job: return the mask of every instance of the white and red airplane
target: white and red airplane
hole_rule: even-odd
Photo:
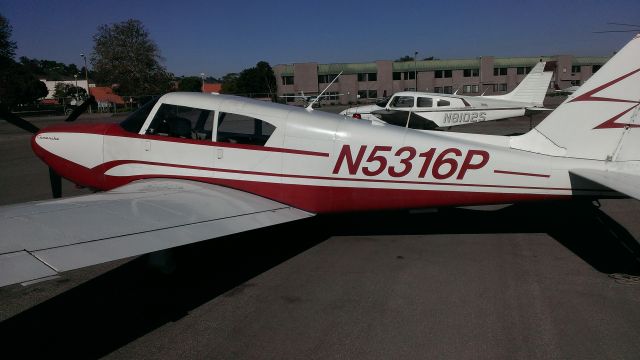
[[[368,120],[381,125],[389,124],[417,129],[433,129],[439,127],[448,127],[473,123],[497,120],[520,116],[537,111],[546,111],[551,110],[543,107],[543,101],[548,89],[555,63],[549,62],[538,62],[515,89],[508,94],[488,96],[476,96],[408,91],[395,93],[390,99],[386,99],[375,104],[358,106],[343,110],[340,114]]]
[[[65,178],[76,184],[103,191],[84,196],[0,207],[0,285],[37,281],[73,269],[326,213],[510,203],[522,201],[630,196],[640,199],[640,85],[640,36],[635,37],[583,86],[529,133],[513,137],[421,131],[395,126],[372,126],[371,122],[323,112],[230,96],[170,92],[118,124],[58,126],[38,131],[32,140],[32,149],[51,169],[52,179]],[[10,122],[35,132],[34,126],[5,114]]]

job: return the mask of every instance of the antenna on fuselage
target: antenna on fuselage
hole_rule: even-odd
[[[314,100],[309,103],[309,104],[306,108],[307,111],[312,111],[313,109],[312,107],[314,103],[320,99],[324,93],[338,78],[342,73],[344,71],[341,71],[331,82]]]

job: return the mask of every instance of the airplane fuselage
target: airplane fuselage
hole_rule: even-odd
[[[275,126],[275,130],[264,145],[227,142],[215,137],[205,140],[148,134],[149,118],[138,133],[127,131],[117,124],[101,125],[77,125],[44,130],[33,138],[32,146],[36,154],[62,176],[77,184],[100,190],[108,190],[137,180],[151,178],[179,178],[227,186],[263,196],[314,213],[507,203],[518,201],[566,198],[576,195],[599,196],[608,192],[602,187],[576,183],[570,177],[567,169],[579,162],[582,167],[598,167],[597,162],[553,157],[512,149],[508,146],[508,138],[477,135],[479,141],[437,132],[423,132],[395,126],[373,126],[368,122],[326,113],[276,105],[255,103],[238,110],[250,115],[264,110],[262,118]],[[212,103],[212,110],[236,109],[239,101],[231,99],[225,103]]]

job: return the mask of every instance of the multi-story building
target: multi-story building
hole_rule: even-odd
[[[342,71],[342,76],[324,93],[330,96],[323,99],[323,103],[350,104],[374,101],[379,98],[389,96],[397,91],[412,90],[440,93],[455,93],[468,95],[501,94],[512,91],[538,61],[553,61],[555,66],[554,75],[550,84],[550,88],[556,85],[561,89],[574,85],[580,85],[585,81],[607,61],[609,57],[576,57],[569,55],[554,56],[507,58],[488,56],[471,59],[410,61],[403,62],[385,61],[365,63],[319,64],[315,62],[277,65],[273,68],[278,84],[277,95],[319,94]],[[283,98],[292,103],[293,98]]]

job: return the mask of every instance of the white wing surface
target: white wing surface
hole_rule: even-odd
[[[215,185],[179,180],[146,180],[133,183],[111,191],[84,196],[0,207],[0,286],[36,280],[56,275],[60,272],[160,250],[309,217],[313,214],[252,194]]]
[[[640,187],[637,185],[640,184],[640,175],[617,171],[613,171],[589,169],[573,169],[569,172],[597,183],[605,186],[611,189],[633,198],[640,200]]]

